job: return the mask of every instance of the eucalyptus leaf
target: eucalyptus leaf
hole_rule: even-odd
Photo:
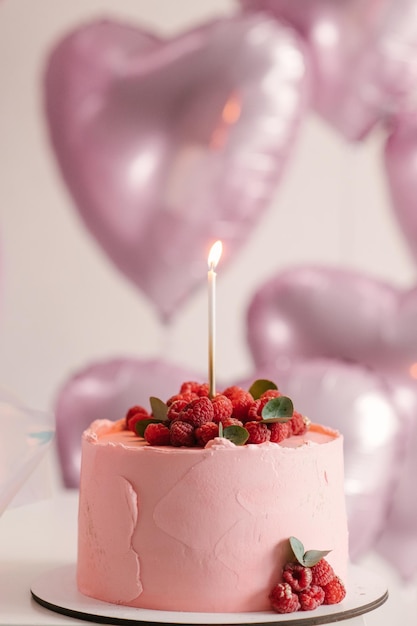
[[[270,399],[265,405],[262,410],[262,421],[273,422],[281,421],[282,422],[288,421],[293,415],[294,409],[292,401],[289,397],[283,396],[278,396],[280,397]]]
[[[304,565],[304,553],[305,551],[304,546],[300,540],[295,537],[291,536],[289,539],[289,541],[295,557],[298,562],[302,565]]]
[[[153,418],[158,421],[165,421],[168,419],[167,415],[168,411],[168,407],[166,403],[156,397],[150,397],[150,402]]]
[[[249,433],[244,427],[237,425],[232,425],[227,427],[223,431],[223,437],[227,439],[233,443],[238,446],[245,444],[249,437]]]
[[[329,550],[325,551],[315,550],[309,550],[305,552],[303,560],[303,565],[307,567],[312,567],[315,565],[331,551]]]
[[[220,422],[219,421],[218,428],[219,428],[218,435],[219,437],[223,437],[224,436],[223,433],[223,424]]]
[[[259,379],[254,381],[248,391],[252,396],[255,400],[259,399],[263,393],[269,390],[276,390],[278,389],[277,385],[273,382],[269,380],[265,379]]]
[[[153,419],[152,418],[148,419],[138,420],[135,425],[135,431],[138,436],[143,438],[146,427],[150,424],[159,423],[161,423],[161,420],[157,419]]]

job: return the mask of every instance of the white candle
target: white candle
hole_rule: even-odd
[[[209,269],[208,274],[208,367],[209,389],[209,397],[214,397],[216,393],[215,382],[215,342],[216,320],[216,276],[215,269],[220,259],[222,252],[222,241],[216,241],[210,250],[208,258],[208,265]]]

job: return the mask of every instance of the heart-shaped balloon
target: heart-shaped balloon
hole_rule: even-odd
[[[206,276],[208,251],[214,240],[221,239],[224,245],[224,262],[228,261],[246,240],[269,201],[294,141],[294,136],[305,106],[307,87],[305,55],[300,38],[290,29],[265,16],[238,15],[208,23],[166,42],[143,30],[112,22],[95,22],[69,34],[50,52],[45,79],[46,113],[52,143],[61,171],[79,212],[90,231],[115,264],[153,303],[163,321],[167,322]]]
[[[81,455],[81,434],[95,419],[105,419],[116,420],[122,418],[131,406],[140,405],[150,410],[149,400],[151,396],[158,397],[164,400],[177,393],[182,382],[189,380],[202,381],[202,376],[176,365],[156,359],[147,360],[123,358],[94,363],[76,373],[66,381],[58,393],[55,407],[56,421],[56,437],[58,453],[64,485],[68,487],[78,487]]]
[[[303,35],[310,48],[314,73],[313,101],[316,110],[349,139],[362,139],[378,121],[414,106],[417,81],[417,64],[415,60],[417,48],[417,14],[415,0],[326,0],[239,0],[242,6],[249,9],[266,10],[279,19],[289,22]]]
[[[413,114],[403,115],[398,119],[387,140],[385,147],[385,165],[388,183],[391,195],[393,209],[412,253],[417,261],[417,206],[416,202],[417,194],[417,111]]]
[[[300,267],[278,274],[261,286],[254,295],[248,309],[248,342],[255,362],[258,366],[267,363],[286,361],[294,359],[323,357],[359,363],[378,370],[391,371],[407,376],[417,376],[417,286],[407,292],[353,271],[314,267]]]
[[[406,580],[411,578],[417,573],[417,560],[409,557],[417,553],[417,502],[411,494],[414,488],[411,482],[417,471],[417,459],[414,447],[417,443],[417,384],[416,379],[417,345],[417,287],[406,292],[357,273],[326,268],[307,267],[286,271],[264,284],[255,295],[248,309],[248,339],[255,361],[261,369],[277,370],[286,390],[302,402],[305,392],[310,399],[303,407],[315,420],[324,421],[317,412],[313,397],[314,385],[321,367],[315,364],[318,359],[332,357],[335,375],[347,366],[363,373],[364,392],[369,381],[369,394],[363,398],[358,393],[357,404],[350,404],[343,422],[338,422],[339,414],[344,415],[344,385],[351,386],[346,371],[336,386],[332,383],[329,388],[341,402],[333,417],[327,414],[327,407],[333,410],[331,395],[320,407],[320,412],[330,424],[338,423],[340,431],[349,435],[352,426],[362,437],[358,448],[347,448],[347,455],[362,451],[368,458],[367,471],[376,476],[380,471],[381,483],[378,489],[383,490],[385,504],[380,500],[378,516],[384,514],[381,523],[373,518],[372,511],[368,509],[369,519],[362,529],[365,533],[363,544],[355,539],[352,544],[353,553],[376,546]],[[392,440],[384,436],[383,424],[387,424],[387,406],[395,409],[399,422],[392,432]],[[374,471],[372,448],[383,442],[381,462],[386,465]],[[350,414],[359,408],[358,420],[352,424]],[[367,507],[365,500],[358,498],[358,507]],[[332,380],[332,368],[322,381]],[[370,422],[359,425],[368,412]],[[310,385],[308,376],[317,368]],[[375,491],[376,501],[381,497],[382,491]],[[365,486],[368,474],[364,472],[362,479]],[[388,480],[390,497],[384,489]],[[382,397],[375,389],[387,395]]]
[[[261,368],[257,371],[256,377],[274,380],[284,394],[291,397],[297,410],[308,416],[313,422],[325,424],[341,432],[344,438],[345,468],[345,485],[349,527],[349,550],[351,559],[356,560],[374,546],[384,528],[398,474],[392,469],[398,467],[401,444],[402,423],[408,423],[389,393],[384,378],[364,366],[327,359],[306,359],[292,362],[290,367],[272,365]]]

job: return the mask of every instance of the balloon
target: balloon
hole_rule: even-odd
[[[240,0],[243,7],[253,9],[265,9],[279,19],[287,21],[301,33],[309,45],[315,74],[314,79],[313,102],[316,110],[348,139],[362,139],[381,120],[414,107],[417,69],[415,58],[417,51],[417,13],[415,0],[326,0]]]
[[[393,209],[414,258],[417,259],[417,206],[416,202],[417,180],[417,113],[401,116],[397,121],[385,145],[385,166],[389,188],[392,200]]]
[[[390,509],[384,529],[376,547],[377,551],[389,562],[394,565],[402,577],[407,581],[413,580],[417,573],[417,500],[415,496],[415,478],[417,474],[417,457],[416,453],[417,441],[417,395],[415,382],[401,384],[397,383],[397,394],[407,407],[411,419],[403,430],[401,438],[402,444],[401,456],[402,462],[393,463],[391,470],[397,477],[396,486],[392,493]]]
[[[279,274],[261,286],[254,295],[247,311],[247,339],[256,365],[275,362],[279,363],[301,358],[312,358],[321,357],[359,363],[371,368],[417,378],[417,287],[404,291],[356,272],[331,268],[299,267]]]
[[[345,363],[328,359],[301,359],[292,362],[290,367],[270,365],[257,370],[256,377],[274,380],[282,392],[292,398],[295,408],[315,422],[327,425],[341,432],[344,438],[345,470],[345,485],[349,531],[349,549],[351,560],[356,560],[377,542],[385,524],[394,487],[396,486],[397,474],[392,468],[399,466],[403,426],[407,422],[389,392],[384,378],[361,365]]]
[[[147,360],[120,358],[91,364],[69,378],[58,392],[55,405],[56,423],[56,440],[63,481],[65,487],[78,487],[81,455],[81,434],[95,419],[105,419],[116,420],[122,418],[131,406],[141,405],[150,410],[149,397],[155,396],[165,400],[179,391],[181,383],[188,380],[202,381],[201,376],[178,366],[155,359]]]
[[[92,23],[70,33],[50,52],[45,77],[46,116],[52,144],[61,172],[81,216],[93,236],[114,263],[152,302],[162,320],[167,323],[206,276],[208,250],[215,239],[222,239],[224,246],[223,263],[227,263],[250,235],[272,195],[293,144],[307,99],[308,85],[304,48],[297,35],[271,18],[239,15],[205,24],[170,41],[164,41],[143,30],[109,21]]]

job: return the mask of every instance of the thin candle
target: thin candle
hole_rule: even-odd
[[[209,390],[209,398],[216,396],[215,373],[215,343],[216,321],[216,276],[215,269],[220,259],[222,252],[222,241],[216,241],[210,250],[208,258],[208,265],[209,269],[208,274],[208,368]]]

